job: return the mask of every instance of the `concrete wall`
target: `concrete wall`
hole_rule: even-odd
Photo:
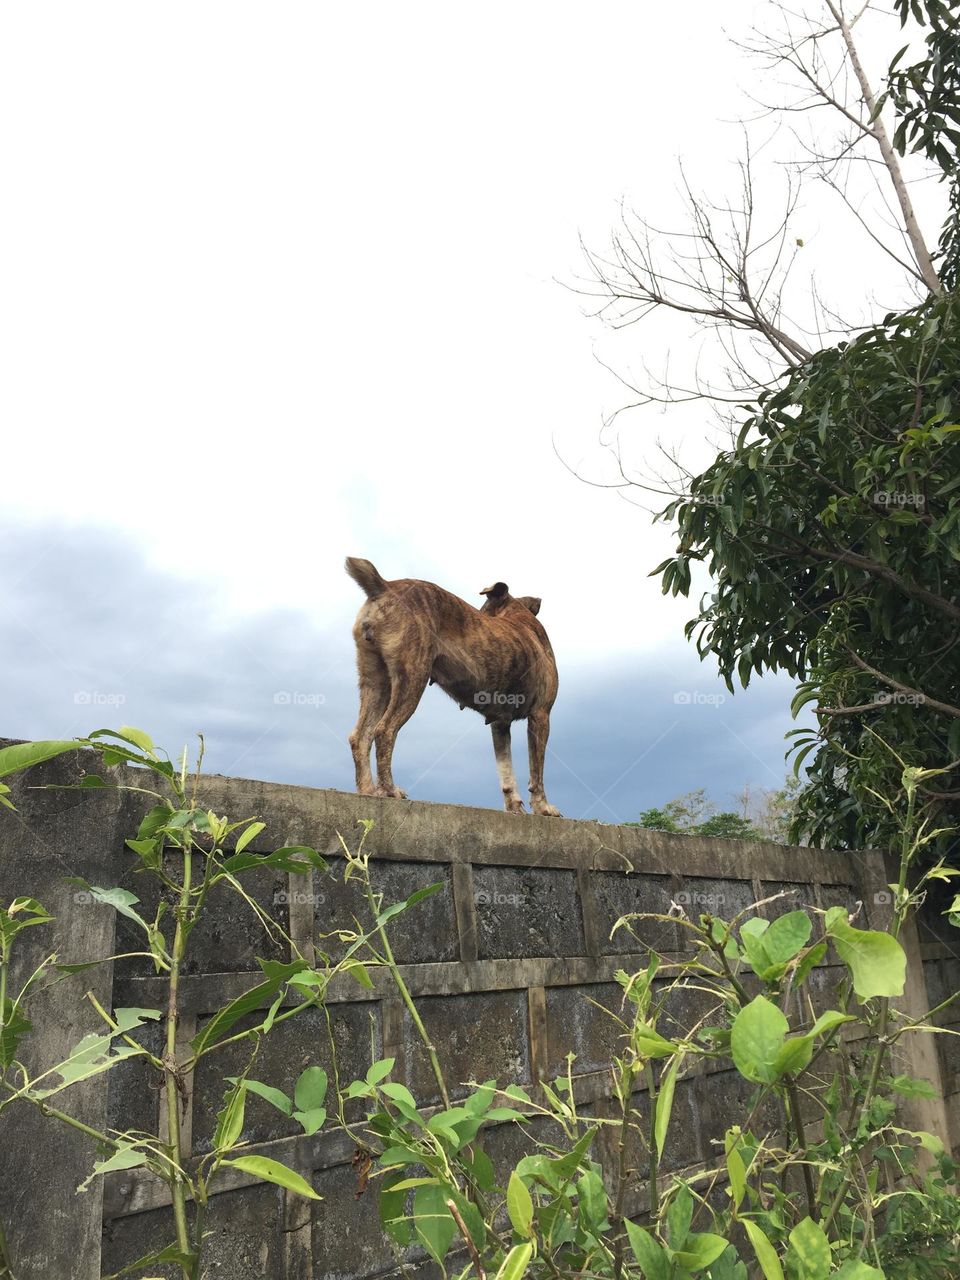
[[[331,859],[334,876],[305,879],[264,872],[252,892],[304,948],[349,916],[357,901],[338,876],[339,833],[355,843],[360,817],[376,822],[366,847],[374,853],[377,884],[391,902],[437,880],[446,888],[400,918],[392,934],[396,954],[456,1093],[472,1078],[533,1084],[562,1070],[567,1052],[576,1053],[577,1096],[585,1114],[612,1114],[606,1065],[615,1046],[614,1025],[594,1006],[618,1003],[615,970],[645,965],[644,947],[624,932],[608,937],[615,919],[629,911],[666,911],[672,899],[710,906],[727,917],[763,897],[787,888],[794,896],[771,905],[769,911],[864,901],[867,918],[881,925],[890,871],[879,854],[858,855],[674,836],[594,823],[512,816],[487,810],[357,798],[353,795],[212,776],[204,780],[203,805],[236,818],[258,815],[268,826],[252,847],[263,852],[295,842],[313,845]],[[253,1150],[280,1159],[308,1177],[324,1200],[308,1203],[233,1171],[221,1181],[208,1213],[210,1272],[239,1280],[321,1280],[382,1274],[395,1264],[380,1233],[374,1195],[356,1200],[349,1140],[337,1133],[300,1137],[284,1117],[254,1096],[248,1103],[245,1135]],[[73,1192],[96,1158],[90,1142],[24,1106],[0,1125],[0,1202],[23,1280],[95,1280],[172,1239],[165,1189],[140,1170],[111,1174],[78,1198]],[[0,896],[35,895],[58,916],[54,928],[29,930],[28,961],[55,947],[63,959],[89,958],[140,945],[110,910],[77,900],[66,874],[133,888],[149,912],[153,890],[122,845],[141,812],[139,797],[112,793],[27,790],[19,783],[17,816],[0,811]],[[235,896],[223,897],[193,936],[183,993],[180,1039],[185,1045],[210,1015],[258,979],[255,956],[283,956]],[[364,1073],[373,1051],[397,1058],[395,1073],[425,1103],[437,1095],[428,1064],[396,992],[376,974],[373,992],[345,980],[331,991],[330,1011],[342,1078]],[[82,992],[93,988],[104,1005],[161,1007],[164,984],[138,961],[120,961],[73,977],[48,993],[31,1052],[47,1064],[97,1024]],[[735,1073],[695,1070],[678,1087],[665,1171],[696,1168],[716,1158],[716,1144],[749,1092]],[[139,1063],[129,1063],[65,1095],[70,1112],[118,1129],[156,1126],[160,1099]],[[330,1066],[323,1014],[310,1011],[276,1027],[260,1050],[255,1076],[287,1089],[309,1063]],[[244,1055],[228,1048],[199,1065],[189,1102],[189,1138],[195,1155],[208,1150],[223,1077],[242,1067]],[[916,964],[907,1006],[919,1014],[927,1007],[922,975],[939,991],[960,976],[941,941],[904,938]],[[926,1036],[914,1036],[902,1068],[957,1087],[956,1070]],[[668,960],[681,958],[683,941],[676,924],[657,922],[639,930]],[[516,1130],[508,1125],[487,1135],[486,1150],[502,1169],[519,1157]],[[78,753],[33,770],[32,781],[74,781],[83,763]],[[950,1135],[952,1104],[920,1103],[912,1122]],[[675,994],[670,1013],[684,1030],[698,1018],[698,994]],[[815,974],[818,998],[827,1008],[841,971],[828,963]],[[600,1140],[597,1152],[611,1165],[613,1148]]]

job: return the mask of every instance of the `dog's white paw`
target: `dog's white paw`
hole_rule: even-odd
[[[560,811],[554,806],[545,802],[534,802],[532,808],[532,812],[539,816],[543,816],[562,817]]]

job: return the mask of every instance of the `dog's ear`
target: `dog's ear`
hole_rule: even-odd
[[[542,601],[541,598],[536,597],[524,596],[515,598],[515,602],[525,607],[535,616],[539,613]]]
[[[498,601],[509,594],[508,586],[503,582],[498,581],[488,588],[481,589],[480,594],[486,596],[489,601]]]

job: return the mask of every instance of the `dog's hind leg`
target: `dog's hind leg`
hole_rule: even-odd
[[[528,718],[528,736],[530,776],[531,809],[533,813],[545,816],[561,816],[558,809],[546,801],[543,783],[544,760],[549,731],[549,711],[538,709],[531,712]]]
[[[512,762],[511,743],[511,725],[507,723],[494,722],[491,726],[497,768],[506,811],[513,813],[525,813],[523,802],[518,790]]]
[[[387,669],[379,653],[369,647],[369,642],[359,641],[357,655],[360,689],[360,710],[356,726],[349,736],[355,767],[357,793],[363,795],[374,795],[376,791],[371,772],[370,755],[376,727],[388,704],[390,695],[390,682]]]
[[[430,661],[418,662],[414,665],[393,665],[390,669],[390,698],[387,706],[376,726],[374,736],[377,764],[377,794],[403,799],[406,795],[394,783],[392,775],[392,755],[398,732],[413,714],[427,685],[430,673]]]

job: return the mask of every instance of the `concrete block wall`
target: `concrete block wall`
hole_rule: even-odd
[[[609,937],[616,918],[630,912],[666,912],[672,900],[729,917],[761,898],[788,890],[767,912],[864,902],[867,918],[882,924],[888,868],[878,854],[857,855],[669,835],[596,823],[514,816],[481,809],[360,798],[355,795],[213,776],[203,781],[202,804],[232,818],[258,816],[267,826],[251,847],[263,853],[288,844],[311,844],[330,858],[334,875],[306,878],[265,871],[247,887],[300,944],[338,953],[335,929],[360,909],[355,886],[342,884],[339,835],[355,846],[361,818],[375,821],[368,840],[377,887],[390,903],[439,880],[444,889],[398,918],[391,933],[397,959],[439,1053],[453,1095],[464,1093],[467,1081],[491,1078],[532,1086],[561,1072],[574,1052],[577,1101],[586,1115],[611,1116],[608,1064],[616,1046],[616,1027],[597,1007],[620,1003],[615,971],[646,966],[646,942],[671,962],[683,957],[683,931],[673,922],[649,921]],[[230,1170],[208,1208],[210,1274],[241,1280],[337,1280],[388,1273],[396,1263],[381,1235],[373,1191],[357,1200],[351,1142],[341,1133],[322,1131],[308,1139],[267,1103],[249,1098],[244,1135],[252,1150],[296,1167],[324,1198],[310,1203]],[[79,1197],[73,1193],[96,1157],[91,1144],[24,1106],[0,1123],[0,1199],[24,1280],[94,1280],[171,1241],[171,1216],[164,1188],[141,1169],[111,1174]],[[17,815],[0,814],[0,896],[31,893],[55,912],[54,940],[34,928],[25,962],[56,946],[65,960],[139,949],[139,939],[109,909],[77,901],[67,874],[132,888],[150,914],[154,890],[123,846],[142,813],[140,799],[128,793],[30,790],[19,781]],[[396,1057],[395,1073],[424,1104],[438,1100],[429,1064],[394,988],[375,970],[373,991],[344,978],[329,993],[330,1028],[321,1011],[309,1011],[276,1026],[259,1051],[254,1077],[288,1089],[306,1065],[331,1066],[329,1035],[334,1037],[341,1080],[364,1074],[372,1055]],[[180,1039],[185,1046],[213,1013],[260,978],[255,957],[286,958],[235,895],[224,895],[194,934],[183,988]],[[81,995],[92,986],[104,1005],[161,1008],[165,984],[138,961],[125,960],[77,975],[50,991],[30,1052],[47,1063],[97,1025]],[[724,1129],[738,1118],[749,1090],[735,1073],[698,1069],[679,1082],[664,1171],[696,1169],[715,1160]],[[140,1062],[130,1062],[68,1093],[69,1108],[98,1126],[155,1128],[161,1097]],[[208,1150],[224,1077],[242,1070],[249,1050],[229,1047],[199,1064],[187,1104],[189,1144],[196,1156]],[[936,990],[958,977],[909,935],[919,987],[908,994],[917,1013],[926,1008],[921,955]],[[508,1170],[523,1152],[514,1126],[491,1130],[484,1143],[495,1165]],[[35,769],[29,781],[73,782],[90,762],[77,753]],[[673,993],[669,1014],[684,1031],[700,1017],[700,996],[693,991]],[[914,1124],[947,1133],[952,1122],[946,1106],[925,1103]],[[939,1083],[947,1062],[924,1044],[927,1057],[903,1065]],[[823,1007],[830,1003],[841,971],[828,961],[815,976]],[[612,1169],[613,1142],[602,1129],[596,1153]]]

